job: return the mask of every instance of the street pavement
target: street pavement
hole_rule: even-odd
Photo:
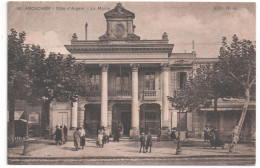
[[[191,165],[195,164],[204,165],[215,165],[216,163],[226,165],[253,165],[255,162],[255,144],[237,144],[234,154],[228,154],[226,149],[219,148],[215,149],[202,141],[197,139],[190,139],[189,143],[184,141],[181,155],[175,155],[177,143],[173,141],[164,141],[158,142],[154,140],[151,153],[139,153],[140,147],[139,142],[126,140],[118,142],[111,142],[104,145],[104,148],[97,147],[95,141],[92,140],[86,141],[86,145],[84,149],[75,150],[74,143],[70,141],[63,145],[59,146],[55,145],[54,140],[31,140],[28,151],[29,151],[29,155],[22,155],[23,150],[23,146],[19,146],[12,148],[8,148],[8,163],[11,164],[80,164],[94,164],[92,165],[101,164],[99,165],[105,164],[109,165],[111,164],[142,165],[150,163],[157,165],[165,165],[181,163],[181,165]]]

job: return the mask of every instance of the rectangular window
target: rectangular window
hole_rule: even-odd
[[[155,90],[155,73],[153,72],[148,72],[150,73],[145,73],[145,90]]]
[[[180,89],[184,89],[186,87],[187,77],[187,73],[185,72],[178,72],[177,75],[177,88]]]
[[[122,92],[128,91],[130,90],[130,86],[129,82],[130,84],[129,76],[128,72],[123,72],[116,74],[116,91],[124,91]]]
[[[98,74],[92,74],[90,75],[90,79],[93,89],[95,90],[99,90],[100,82],[100,75]]]

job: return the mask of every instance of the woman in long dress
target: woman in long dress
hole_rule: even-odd
[[[103,147],[103,141],[102,143],[103,137],[103,131],[100,129],[98,132],[98,145],[99,147]]]

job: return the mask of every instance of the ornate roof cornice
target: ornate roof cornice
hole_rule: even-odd
[[[173,48],[173,44],[159,44],[157,45],[103,45],[105,46],[99,45],[96,46],[92,45],[91,46],[85,45],[65,45],[66,49],[71,53],[136,53],[168,53],[170,54],[171,53]]]

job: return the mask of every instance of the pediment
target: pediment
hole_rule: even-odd
[[[116,7],[113,9],[109,11],[104,14],[106,19],[111,18],[130,18],[134,19],[135,18],[135,14],[123,8],[121,3],[118,3]]]

